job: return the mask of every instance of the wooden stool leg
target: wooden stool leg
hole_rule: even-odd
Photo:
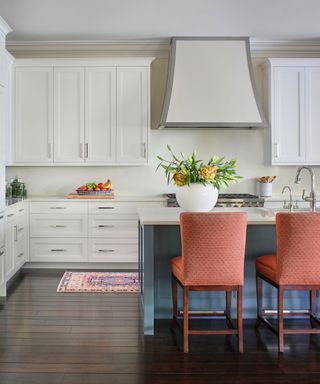
[[[242,287],[239,287],[237,293],[237,319],[238,339],[238,350],[241,354],[243,351],[243,328],[242,309]]]
[[[188,337],[189,337],[188,318],[188,291],[189,291],[188,287],[184,287],[183,290],[183,328],[184,344],[183,342],[184,349],[184,353],[188,353],[189,349]]]
[[[231,328],[232,324],[231,323],[231,308],[232,296],[232,292],[230,291],[226,291],[226,322],[228,327]]]
[[[315,316],[317,316],[317,291],[315,290],[311,290],[310,293],[310,313],[314,315]],[[310,315],[310,323],[312,328],[317,328],[317,323]]]
[[[257,309],[257,319],[255,325],[255,329],[258,329],[261,323],[261,318],[263,315],[262,310],[263,312],[263,282],[261,278],[256,274],[256,289]]]
[[[278,344],[279,352],[284,352],[284,340],[283,321],[283,290],[280,285],[278,288]]]
[[[172,275],[172,296],[173,314],[172,322],[172,326],[173,328],[177,320],[178,312],[178,285],[176,280],[175,280]]]

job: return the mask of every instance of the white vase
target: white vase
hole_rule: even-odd
[[[184,211],[195,212],[207,212],[211,210],[215,205],[217,201],[218,197],[218,192],[216,188],[212,185],[204,185],[200,183],[193,183],[189,185],[191,186],[185,185],[187,186],[178,187],[176,193],[176,198],[179,205]]]

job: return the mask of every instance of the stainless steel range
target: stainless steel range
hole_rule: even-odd
[[[264,199],[252,194],[225,194],[221,193],[223,194],[219,194],[218,200],[216,206],[217,207],[264,207]],[[167,207],[177,207],[179,206],[177,202],[175,194],[166,194],[167,202]]]

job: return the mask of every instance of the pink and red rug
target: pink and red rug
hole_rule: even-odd
[[[65,272],[57,288],[57,292],[98,292],[105,293],[103,292],[122,293],[136,293],[140,292],[140,285],[138,279],[138,272]]]

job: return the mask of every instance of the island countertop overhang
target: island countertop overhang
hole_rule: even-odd
[[[139,220],[141,225],[180,225],[179,219],[180,215],[183,211],[181,208],[164,207],[158,207],[154,208],[139,208],[138,211]],[[242,208],[215,208],[210,212],[246,212],[248,215],[248,225],[275,225],[275,211],[271,209],[261,208],[254,208],[250,207],[246,208]]]

